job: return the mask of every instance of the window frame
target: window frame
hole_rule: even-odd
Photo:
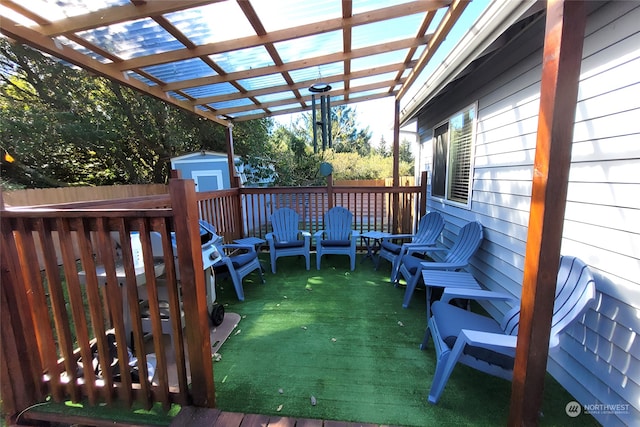
[[[472,195],[472,189],[474,170],[476,131],[478,119],[478,103],[476,101],[453,114],[433,127],[432,144],[432,174],[431,197],[444,203],[468,209],[471,207]],[[459,116],[463,115],[469,111],[473,111],[470,140],[468,144],[469,169],[467,178],[467,198],[466,202],[452,199],[450,192],[452,185],[452,158],[458,154],[459,150],[452,150],[452,146],[457,141],[452,141],[452,122]],[[442,158],[443,154],[435,152],[440,148],[437,138],[445,134],[444,132],[436,134],[436,131],[447,125],[445,141],[446,146],[444,150],[444,156],[446,156],[444,163],[444,194],[434,194],[434,183],[443,177],[438,177],[441,172],[436,168],[436,164],[442,164]]]

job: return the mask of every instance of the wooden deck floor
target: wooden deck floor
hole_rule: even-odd
[[[191,407],[183,407],[179,414],[175,417],[170,427],[181,427],[185,426],[192,427],[361,427],[383,427],[376,424],[366,424],[347,422],[312,419],[299,419],[284,417],[226,412],[215,409],[211,409]]]

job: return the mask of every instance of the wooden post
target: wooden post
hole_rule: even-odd
[[[428,171],[422,171],[421,175],[421,179],[420,186],[421,186],[420,193],[420,200],[419,213],[420,217],[424,216],[427,212],[427,199],[428,195],[427,193],[428,175]]]
[[[585,9],[582,1],[549,0],[547,6],[546,29],[543,58],[540,102],[530,215],[525,260],[520,320],[510,405],[509,426],[537,425],[542,399],[549,344],[549,339],[557,274],[558,270],[571,156],[571,150],[585,26]]]
[[[185,328],[191,373],[193,405],[203,407],[215,407],[215,389],[213,377],[213,372],[206,291],[201,248],[199,225],[199,216],[195,190],[192,180],[184,180],[172,179],[169,184],[169,188],[174,215],[178,261],[180,270],[180,277],[185,318]]]
[[[226,134],[227,144],[228,166],[229,170],[230,184],[231,188],[238,188],[240,185],[239,178],[236,174],[235,162],[234,158],[235,156],[234,152],[233,135],[233,124],[229,123],[225,130]]]
[[[330,173],[327,177],[327,191],[328,205],[328,209],[330,209],[334,206],[333,199],[333,178],[332,180],[333,175]]]
[[[399,148],[400,140],[399,142],[400,134],[400,104],[399,99],[396,99],[394,105],[394,122],[393,145],[393,172],[392,187],[396,191],[399,187]],[[392,227],[392,233],[398,233],[402,232],[400,229],[399,215],[400,217],[399,194],[394,190],[392,199],[392,210],[393,214]]]

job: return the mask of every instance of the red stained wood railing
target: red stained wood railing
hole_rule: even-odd
[[[227,241],[250,236],[263,238],[270,229],[269,216],[280,207],[293,207],[300,215],[303,228],[313,233],[323,228],[324,214],[330,206],[344,206],[354,213],[354,228],[361,231],[411,232],[425,210],[425,187],[368,187],[346,186],[281,188],[239,188],[196,194],[192,181],[175,179],[171,181],[169,195],[104,201],[68,203],[38,208],[2,210],[1,223],[2,298],[0,306],[2,338],[0,364],[2,379],[1,390],[5,412],[14,415],[49,396],[57,401],[86,399],[91,404],[140,403],[147,408],[160,401],[167,409],[171,403],[216,406],[209,337],[205,332],[208,321],[197,219],[203,219],[212,224]],[[165,355],[159,308],[160,284],[166,286],[174,348]],[[138,360],[139,381],[135,381],[129,370],[127,346],[117,345],[117,365],[110,366],[108,331],[113,331],[117,343],[126,343]],[[149,299],[151,331],[143,331],[139,301],[142,297],[140,283],[144,280],[146,288],[144,298]],[[144,270],[136,268],[131,242],[131,232],[140,232]],[[89,368],[79,374],[78,361],[83,360],[83,369],[95,356],[104,369],[100,376]],[[147,363],[152,352],[157,362],[154,380],[148,381]],[[161,251],[151,243],[151,233],[159,239]],[[121,372],[118,378],[113,377],[116,367]],[[178,269],[183,283],[177,281]]]

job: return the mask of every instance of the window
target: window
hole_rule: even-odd
[[[447,121],[434,129],[433,142],[433,167],[431,187],[432,196],[441,198],[451,202],[468,206],[470,204],[473,145],[476,110],[476,106],[472,105],[453,116]]]

